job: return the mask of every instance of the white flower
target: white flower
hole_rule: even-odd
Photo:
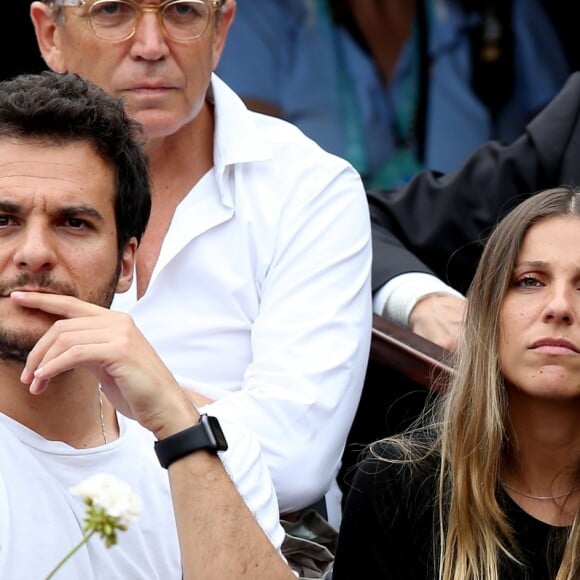
[[[81,496],[86,503],[90,502],[94,505],[103,508],[108,515],[119,519],[119,523],[127,524],[138,519],[142,510],[142,503],[140,498],[136,495],[128,484],[109,474],[99,473],[88,478],[79,484],[70,488],[70,492],[74,495]]]
[[[68,489],[73,494],[81,497],[86,505],[85,517],[83,528],[83,537],[57,564],[45,579],[50,580],[67,561],[95,534],[100,535],[108,548],[117,544],[117,531],[126,531],[129,523],[138,519],[142,510],[142,501],[132,490],[129,485],[113,476],[108,474],[97,474]]]

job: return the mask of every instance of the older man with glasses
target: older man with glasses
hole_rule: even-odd
[[[315,502],[336,528],[340,522],[339,492],[335,482],[345,441],[360,397],[369,352],[371,325],[370,265],[371,261],[370,228],[366,196],[358,173],[345,161],[327,153],[287,122],[249,112],[238,97],[214,73],[235,14],[235,0],[179,0],[146,3],[129,0],[54,0],[32,3],[31,15],[42,55],[50,69],[77,73],[125,100],[127,112],[144,126],[153,186],[152,217],[138,252],[134,284],[129,292],[115,300],[113,308],[128,311],[198,406],[205,406],[214,416],[232,418],[250,427],[258,437],[277,492],[281,513],[297,516]]]

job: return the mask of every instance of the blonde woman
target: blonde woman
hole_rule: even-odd
[[[501,222],[488,241],[470,290],[465,327],[456,362],[456,373],[447,390],[411,431],[373,444],[358,470],[345,507],[332,580],[351,578],[477,580],[572,580],[580,578],[580,191],[562,187],[540,193],[519,205]]]

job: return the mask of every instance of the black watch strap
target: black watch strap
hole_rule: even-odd
[[[164,439],[156,441],[154,445],[155,451],[162,467],[167,468],[175,461],[200,449],[204,449],[214,453],[227,450],[228,445],[218,420],[214,417],[202,414],[197,424]]]

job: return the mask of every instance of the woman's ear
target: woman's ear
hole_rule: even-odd
[[[56,72],[62,73],[66,72],[66,68],[63,56],[59,47],[59,29],[57,25],[53,11],[47,4],[39,1],[35,1],[31,3],[30,14],[33,26],[35,31],[37,43],[41,54],[48,67]]]

